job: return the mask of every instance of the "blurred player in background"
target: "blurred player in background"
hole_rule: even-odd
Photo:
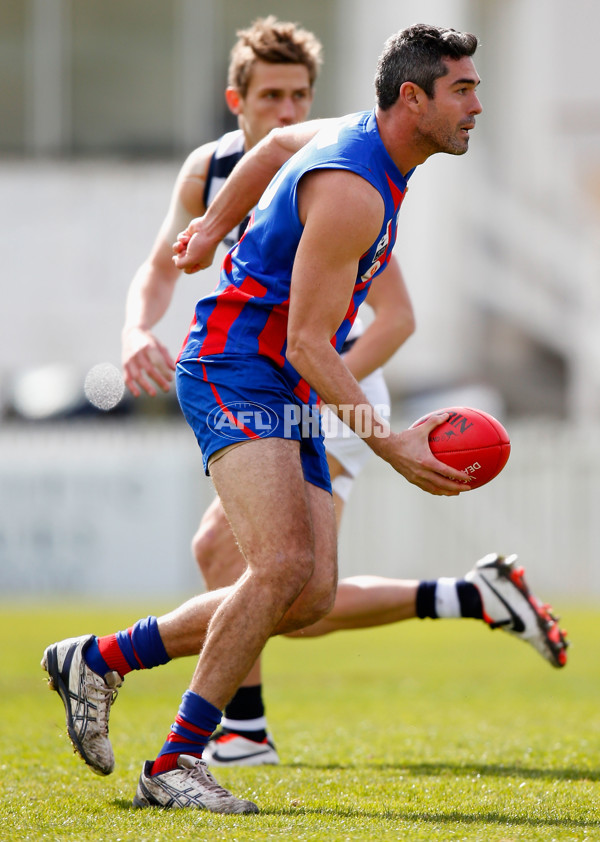
[[[101,638],[90,635],[49,646],[42,662],[66,706],[69,735],[77,751],[94,770],[107,775],[115,762],[108,738],[108,714],[117,688],[131,669],[147,668],[202,650],[207,623],[224,600],[235,599],[235,589],[225,587],[241,574],[241,584],[250,580],[217,498],[193,543],[210,588],[222,586],[222,590],[196,597],[167,616],[139,621],[131,629]],[[557,626],[528,593],[521,574],[514,569],[512,561],[488,556],[464,579],[416,583],[360,576],[340,583],[333,610],[304,631],[311,636],[343,628],[356,628],[420,616],[474,616],[514,633],[533,644],[551,662],[559,665],[559,651],[565,652],[540,626],[541,619]],[[128,386],[134,394],[143,389],[153,394],[153,382],[167,390],[173,363],[167,351],[150,332],[169,305],[177,273],[166,269],[163,284],[160,267],[171,226],[181,227],[180,205],[194,184],[198,193],[211,181],[210,166],[215,164],[215,145],[206,159],[204,177],[190,169],[190,160],[201,160],[200,149],[188,159],[176,186],[171,209],[149,261],[138,271],[129,293],[123,355]],[[141,807],[153,801],[146,787],[154,788],[174,774],[192,775],[203,796],[185,803],[221,812],[253,812],[254,806],[225,792],[196,761],[212,730],[193,723],[219,720],[214,706],[189,690],[163,752],[143,773],[137,798]],[[213,762],[277,762],[276,754],[266,735],[264,711],[258,716],[229,716],[230,704],[245,714],[256,699],[253,691],[260,686],[247,680],[225,709],[227,731],[214,740]],[[397,313],[403,313],[400,331],[394,315],[394,341],[374,353],[380,333],[367,329],[343,358],[361,378],[387,359],[412,329],[412,313],[399,270],[392,261],[373,283],[376,301],[386,275],[397,296]],[[435,472],[438,463],[429,456],[427,466],[408,457],[409,466],[402,469],[410,479],[433,493],[456,494],[462,487]],[[319,596],[316,590],[317,607],[302,605],[296,618],[277,627],[283,633],[306,625],[305,617],[325,614],[331,597]],[[253,113],[250,107],[254,72],[244,95],[236,99],[243,134],[245,125],[251,126]],[[281,138],[287,154],[307,141],[285,133]],[[225,750],[219,760],[219,751],[237,743],[245,752],[240,758]],[[341,455],[334,467],[334,477],[357,469],[346,470]],[[374,304],[375,320],[395,309]],[[242,151],[248,151],[260,137],[249,132]],[[210,200],[197,196],[196,208],[202,212]],[[314,487],[326,493],[326,474]],[[311,588],[302,588],[302,599],[310,603]],[[232,684],[225,661],[218,669],[229,675],[224,684]],[[338,519],[345,492],[338,495]],[[413,435],[421,440],[429,425]],[[237,636],[240,651],[246,646],[242,636]],[[360,344],[369,363],[361,363]],[[262,584],[267,591],[274,586],[267,579]],[[270,92],[281,90],[272,80]],[[336,555],[331,544],[325,555]],[[252,612],[244,621],[252,625]],[[471,92],[474,80],[465,86]],[[227,581],[217,581],[222,572]],[[247,743],[255,745],[249,753]]]

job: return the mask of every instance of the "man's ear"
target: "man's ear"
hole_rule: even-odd
[[[415,83],[411,82],[404,82],[401,86],[399,92],[399,100],[401,100],[405,106],[412,109],[421,107],[420,106],[427,97],[423,89]]]
[[[225,95],[226,102],[229,109],[234,115],[238,115],[240,112],[241,97],[238,89],[230,86],[226,88]]]

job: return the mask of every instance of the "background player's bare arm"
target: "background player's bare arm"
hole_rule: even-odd
[[[344,362],[358,382],[381,366],[385,365],[415,330],[415,319],[411,301],[400,266],[393,254],[384,272],[373,280],[368,295],[367,302],[374,312],[375,317],[344,356]]]
[[[129,288],[126,301],[126,317],[122,332],[122,363],[125,383],[135,397],[139,396],[142,390],[153,396],[156,392],[155,384],[164,391],[168,391],[172,379],[175,363],[168,350],[151,331],[168,310],[180,272],[172,261],[172,243],[178,232],[194,217],[205,213],[203,194],[210,159],[216,143],[209,143],[193,151],[185,161],[179,173],[172,194],[169,208],[150,253],[138,269]]]

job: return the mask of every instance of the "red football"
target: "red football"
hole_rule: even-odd
[[[507,432],[501,423],[491,415],[481,410],[468,407],[448,407],[431,412],[417,420],[410,426],[414,427],[424,422],[432,415],[449,413],[449,418],[430,433],[429,442],[432,453],[442,462],[467,474],[471,487],[476,488],[486,484],[499,474],[507,463],[510,453],[510,440]]]

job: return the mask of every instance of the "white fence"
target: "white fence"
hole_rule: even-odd
[[[191,560],[189,543],[201,512],[212,497],[210,481],[204,481],[194,438],[183,421],[172,425],[132,426],[119,424],[73,425],[16,429],[0,431],[0,596],[48,594],[59,597],[85,596],[124,601],[147,594],[173,595],[199,589],[201,580]]]
[[[104,424],[0,429],[0,599],[31,596],[100,598],[116,601],[148,596],[176,597],[197,591],[201,583],[188,546],[201,513],[212,497],[212,485],[204,478],[194,438],[182,421],[166,424]],[[509,425],[514,448],[503,474],[488,486],[452,499],[431,497],[405,482],[374,458],[356,485],[345,515],[340,544],[341,575],[367,572],[390,576],[416,578],[463,574],[485,552],[518,552],[537,590],[547,596],[565,595],[576,598],[600,598],[600,567],[597,556],[600,539],[600,428],[570,428],[544,419]]]
[[[574,428],[544,419],[509,425],[512,446],[511,457],[502,474],[489,485],[454,498],[432,497],[402,481],[383,463],[373,459],[350,499],[340,543],[341,569],[354,574],[368,569],[386,575],[417,578],[464,574],[476,559],[489,552],[518,553],[538,591],[550,595],[600,598],[600,566],[598,556],[600,541],[600,428]]]

